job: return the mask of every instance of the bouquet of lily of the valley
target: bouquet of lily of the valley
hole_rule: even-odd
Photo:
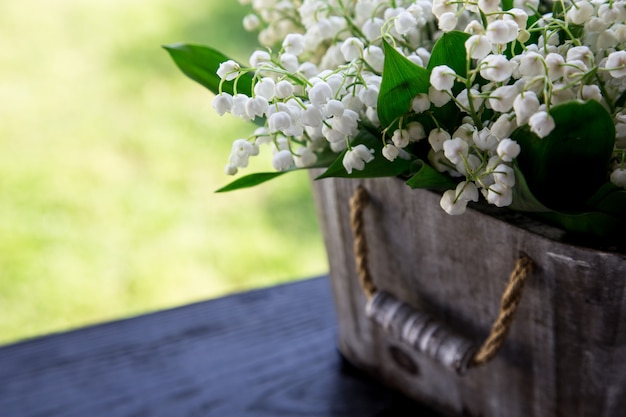
[[[247,64],[234,62],[210,47],[180,44],[165,47],[183,72],[215,93],[214,110],[257,123],[249,137],[235,140],[225,170],[230,176],[247,167],[249,158],[258,155],[265,144],[272,150],[275,172],[249,174],[220,189],[226,191],[255,185],[297,168],[327,168],[321,177],[402,177],[411,188],[426,188],[442,191],[441,208],[451,215],[462,214],[469,203],[482,197],[488,204],[531,213],[573,232],[624,240],[626,225],[626,1],[596,0],[541,2],[537,0],[290,0],[241,0],[251,4],[251,13],[243,19],[246,30],[258,30],[262,48],[252,53]]]

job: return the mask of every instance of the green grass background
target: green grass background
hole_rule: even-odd
[[[247,10],[235,1],[189,0],[24,0],[0,2],[0,36],[4,46],[0,58],[0,344],[218,296],[226,293],[324,273],[327,267],[305,172],[287,176],[255,189],[215,195],[212,191],[231,180],[222,173],[233,138],[247,135],[254,127],[227,116],[221,118],[212,113],[210,93],[180,74],[160,45],[180,41],[210,44],[243,61],[255,47],[255,36],[241,30],[241,20]],[[268,149],[258,168],[269,167]]]

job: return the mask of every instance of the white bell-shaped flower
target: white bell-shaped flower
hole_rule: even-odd
[[[453,0],[432,0],[432,12],[435,16],[439,18],[445,13],[456,13],[457,9],[457,2]]]
[[[479,198],[479,193],[477,188],[475,184],[471,182],[467,181],[463,181],[458,184],[455,191],[458,198],[469,202],[470,201],[477,202]]]
[[[580,97],[584,100],[587,101],[591,100],[595,100],[601,103],[603,99],[602,93],[600,87],[596,85],[583,85],[580,93]]]
[[[268,100],[272,100],[275,95],[275,80],[269,77],[265,77],[255,84],[254,88],[254,92],[256,96],[261,96]]]
[[[520,154],[521,148],[517,142],[509,138],[504,138],[506,139],[501,140],[497,147],[497,154],[503,161],[507,162],[511,162]]]
[[[456,96],[457,104],[463,111],[470,112],[472,107],[475,110],[479,109],[482,106],[484,99],[477,90],[473,89],[468,90],[464,89]],[[471,108],[470,105],[470,99],[471,101]]]
[[[224,92],[214,97],[212,104],[215,111],[221,116],[226,113],[231,111],[233,103],[233,96],[228,93]]]
[[[405,129],[396,129],[393,134],[391,138],[394,145],[399,148],[402,148],[407,147],[410,141],[410,137],[409,132]]]
[[[283,171],[287,170],[292,167],[295,163],[292,153],[288,150],[280,150],[274,153],[272,160],[272,164],[274,168],[278,171]]]
[[[335,117],[339,117],[343,115],[345,108],[344,104],[341,101],[333,99],[328,101],[324,108],[325,112],[325,115],[328,117],[334,116]]]
[[[238,76],[241,69],[238,63],[232,60],[228,60],[220,64],[217,71],[217,75],[223,80],[228,81],[234,80]]]
[[[617,186],[626,189],[626,169],[624,168],[617,168],[611,173],[610,177],[610,181]]]
[[[279,111],[270,115],[268,122],[268,126],[270,133],[275,133],[284,131],[288,129],[292,124],[292,120],[290,115],[285,111]]]
[[[515,176],[513,168],[505,164],[500,164],[493,170],[492,175],[496,184],[497,183],[503,185],[506,187],[511,188],[515,185]]]
[[[365,21],[361,28],[362,32],[367,40],[371,42],[381,37],[382,35],[382,28],[385,22],[385,20],[375,17]]]
[[[566,56],[566,60],[569,64],[574,61],[582,61],[587,68],[593,66],[594,55],[592,50],[587,46],[576,46],[571,48],[567,50]]]
[[[489,187],[487,192],[486,199],[489,203],[494,205],[498,207],[503,207],[508,206],[512,203],[513,197],[512,189],[501,184],[495,183]]]
[[[515,112],[518,126],[522,126],[527,122],[530,117],[538,111],[540,104],[536,94],[532,91],[526,91],[521,93],[514,99],[513,104],[513,108]]]
[[[439,17],[438,24],[439,29],[444,32],[449,32],[455,29],[458,23],[458,18],[455,13],[446,12],[448,13],[444,13]]]
[[[243,26],[246,31],[251,32],[257,30],[259,27],[261,22],[258,16],[254,14],[247,14],[243,19]]]
[[[298,68],[298,72],[308,79],[312,78],[317,75],[318,75],[319,71],[317,67],[314,63],[310,62],[303,62]]]
[[[348,109],[346,109],[343,114],[339,117],[333,117],[330,122],[332,129],[342,133],[343,135],[351,137],[355,136],[358,132],[358,114],[355,118],[356,113]]]
[[[286,80],[283,80],[278,82],[275,86],[275,94],[277,98],[284,99],[289,97],[293,94],[294,90],[294,86],[290,82]]]
[[[322,112],[319,107],[311,105],[307,105],[307,108],[303,111],[301,115],[301,119],[302,123],[306,126],[313,127],[321,127],[324,119]]]
[[[383,71],[384,65],[384,53],[382,49],[374,45],[369,45],[363,52],[363,58],[367,63],[370,66],[379,73]]]
[[[595,9],[593,5],[587,1],[581,0],[576,2],[575,6],[571,7],[567,13],[567,17],[569,21],[577,25],[583,24],[593,16]]]
[[[284,51],[290,54],[297,56],[301,54],[304,50],[305,43],[305,39],[303,35],[295,33],[289,33],[285,38],[282,44]]]
[[[482,59],[486,57],[492,50],[492,45],[487,38],[487,37],[481,34],[476,34],[469,37],[465,43],[466,52],[469,56],[474,59]]]
[[[224,169],[224,173],[231,176],[234,175],[236,175],[238,171],[238,168],[232,164],[230,163],[229,163],[225,165]]]
[[[554,120],[551,115],[545,111],[540,111],[530,116],[528,123],[531,131],[541,138],[544,138],[550,134],[554,129],[556,125]]]
[[[363,49],[364,47],[363,42],[359,39],[355,37],[350,37],[343,42],[340,49],[346,61],[353,61],[361,57],[363,53]]]
[[[272,62],[270,54],[266,51],[260,50],[255,50],[251,55],[249,59],[250,67],[257,68]]]
[[[611,53],[606,61],[605,66],[611,76],[615,78],[621,78],[626,76],[626,51],[622,50],[623,51],[616,51]]]
[[[450,134],[446,131],[440,128],[435,129],[431,130],[428,136],[428,141],[434,151],[437,152],[443,150],[443,143],[451,139]]]
[[[468,153],[469,147],[468,143],[464,140],[460,138],[454,138],[443,142],[443,148],[444,154],[447,159],[454,164],[462,162],[464,157],[466,157]]]
[[[416,28],[417,24],[417,19],[411,13],[407,11],[403,11],[397,15],[394,21],[394,27],[398,34],[402,35],[406,35],[412,30]]]
[[[417,94],[413,99],[411,103],[411,109],[414,113],[419,114],[424,112],[430,109],[431,103],[427,94]]]
[[[316,163],[318,158],[316,154],[312,150],[307,147],[301,147],[296,150],[296,154],[294,157],[295,165],[300,168],[310,167]]]
[[[518,68],[521,75],[531,77],[545,75],[545,69],[543,61],[543,57],[539,54],[533,51],[529,51],[522,55],[520,59],[520,64]]]
[[[245,105],[246,113],[251,120],[255,119],[257,117],[263,117],[269,106],[267,99],[262,96],[257,96],[252,98],[247,101]]]
[[[433,87],[438,90],[443,91],[450,91],[452,88],[456,79],[456,74],[453,69],[446,65],[440,65],[434,67],[431,72],[430,78],[430,82]]]
[[[234,116],[245,119],[249,119],[246,109],[246,104],[250,98],[244,94],[236,94],[233,98],[233,102],[231,112]]]
[[[505,113],[510,111],[513,107],[513,103],[519,92],[517,86],[513,85],[505,85],[497,88],[490,93],[488,101],[492,109],[498,112]]]
[[[482,12],[487,13],[492,13],[496,12],[500,10],[500,0],[478,0],[478,6]]]
[[[368,85],[361,89],[358,95],[360,100],[367,106],[373,107],[377,106],[377,104],[379,93],[379,89],[375,86],[370,86]]]
[[[489,128],[484,128],[479,131],[475,130],[473,133],[473,141],[476,146],[480,149],[484,151],[495,151],[496,148],[499,142],[498,138],[493,134]]]
[[[507,10],[505,15],[503,16],[503,20],[514,20],[517,24],[520,30],[524,30],[527,28],[527,24],[529,16],[527,12],[519,7],[514,7],[508,10]]]
[[[363,170],[365,166],[365,163],[372,161],[374,158],[373,154],[375,150],[371,149],[368,149],[364,144],[360,144],[353,147],[346,152],[342,161],[343,165],[349,175],[354,170]]]
[[[437,89],[431,85],[428,92],[428,97],[431,103],[436,107],[441,107],[448,103],[452,98],[452,97],[449,91],[441,91]]]
[[[504,55],[496,54],[492,54],[485,57],[480,64],[480,73],[482,77],[490,81],[501,82],[510,78],[513,71],[513,67],[511,63]]]
[[[558,80],[562,77],[564,73],[563,69],[565,64],[565,60],[561,54],[555,53],[550,53],[545,56],[544,60],[546,65],[548,69],[548,78],[554,82]]]
[[[406,130],[408,131],[410,142],[417,142],[426,137],[424,126],[420,123],[416,121],[412,121],[406,125]]]
[[[319,107],[324,104],[333,97],[333,93],[332,89],[328,83],[322,81],[313,85],[310,89],[308,93],[309,99],[312,104]]]
[[[385,145],[382,150],[382,153],[384,157],[388,160],[392,162],[398,157],[399,153],[399,149],[395,146],[391,144],[385,144]]]
[[[293,73],[297,72],[300,65],[300,64],[296,55],[289,53],[283,53],[280,57],[280,62],[284,69],[291,73]]]
[[[508,138],[511,134],[517,127],[515,116],[511,114],[501,114],[498,118],[490,127],[491,133],[499,139]]]
[[[459,215],[464,214],[467,208],[468,200],[457,198],[457,194],[456,190],[448,190],[443,193],[440,203],[441,208],[449,215]]]
[[[516,39],[519,27],[514,20],[496,20],[489,23],[487,27],[486,34],[488,40],[493,44],[506,44]]]
[[[523,10],[528,13],[533,13],[537,10],[539,6],[540,0],[514,0],[513,4],[514,8],[518,8]]]

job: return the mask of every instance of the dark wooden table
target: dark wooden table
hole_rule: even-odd
[[[335,347],[336,329],[329,285],[324,277],[248,292],[137,317],[0,347],[0,417],[124,417],[161,416],[165,417],[206,416],[226,417],[249,416],[369,417],[436,416],[432,412],[383,387],[355,370],[341,358]]]

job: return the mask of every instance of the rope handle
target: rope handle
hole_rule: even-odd
[[[525,282],[534,269],[534,263],[526,254],[521,254],[515,265],[501,299],[500,311],[491,328],[490,334],[479,348],[470,340],[451,331],[428,315],[417,310],[384,291],[378,290],[369,271],[368,260],[368,248],[364,228],[363,212],[369,201],[369,195],[363,186],[358,186],[350,200],[350,220],[354,238],[354,252],[360,285],[368,300],[366,311],[367,316],[380,325],[392,335],[447,366],[462,374],[468,369],[486,364],[495,357],[505,341],[513,321],[514,316],[522,297]]]

